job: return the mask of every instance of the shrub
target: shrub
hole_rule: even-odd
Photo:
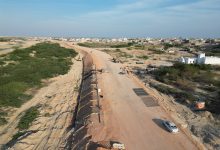
[[[1,37],[0,40],[0,42],[8,42],[12,39],[5,37]]]
[[[143,56],[138,56],[138,58],[146,60],[150,58],[149,57],[145,55],[141,55]]]
[[[157,48],[148,48],[148,50],[153,52],[155,54],[161,54],[166,53],[164,51],[156,49]]]
[[[174,88],[171,88],[167,86],[161,84],[157,84],[149,83],[151,84],[149,85],[153,87],[162,93],[166,94],[171,95],[178,99],[179,102],[184,102],[186,99],[192,101],[190,102],[194,102],[196,100],[196,96],[195,98],[191,93],[182,91]]]
[[[133,43],[127,43],[123,42],[117,43],[109,43],[95,42],[86,42],[84,43],[78,43],[79,46],[94,48],[124,48],[129,47],[133,45]]]
[[[28,129],[33,121],[37,118],[39,114],[38,107],[36,106],[34,107],[32,107],[25,112],[25,113],[21,118],[17,126],[17,128],[19,128],[21,130]]]
[[[13,134],[12,140],[17,140],[17,139],[25,134],[25,132],[22,132],[21,131],[17,132],[14,136]]]
[[[175,97],[187,99],[191,101],[195,101],[197,99],[195,95],[195,91],[196,85],[200,85],[198,87],[203,89],[207,91],[208,92],[217,92],[220,87],[220,84],[219,75],[214,72],[215,68],[215,67],[208,65],[190,65],[177,63],[170,67],[162,67],[155,71],[154,74],[156,79],[167,84],[170,84],[182,90],[183,91],[179,93],[175,93]],[[211,96],[211,95],[208,94],[204,97],[208,100],[207,103],[207,109],[215,113],[220,113],[219,108],[220,104],[219,97],[215,94]],[[168,89],[160,87],[157,87],[158,90],[164,93],[174,93]],[[203,97],[205,96],[198,92],[196,93],[199,97]]]
[[[4,118],[0,117],[0,126],[7,124],[7,120]]]
[[[164,43],[164,49],[167,50],[169,48],[173,47],[173,45],[169,43]]]

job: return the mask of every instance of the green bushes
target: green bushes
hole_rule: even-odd
[[[7,113],[0,110],[0,126],[6,124],[7,122],[7,120],[3,117],[7,116]]]
[[[78,43],[79,46],[87,47],[92,48],[99,47],[94,44],[86,42],[87,43]]]
[[[212,67],[209,65],[189,65],[178,63],[177,63],[173,65],[175,66],[169,67],[163,67],[159,69],[155,72],[156,79],[163,82],[170,83],[173,81],[181,80],[185,80],[185,79],[193,81],[197,81],[197,78],[201,83],[201,81],[205,83],[209,83],[213,81],[214,81],[214,75],[211,71]]]
[[[112,48],[124,48],[129,47],[133,45],[133,43],[121,43],[123,44],[118,44],[110,46]]]
[[[165,43],[163,44],[164,46],[165,51],[166,50],[172,47],[183,47],[182,44],[175,43],[169,44],[171,43]]]
[[[118,55],[120,57],[129,58],[133,58],[133,56],[125,52],[119,52]]]
[[[161,54],[166,53],[164,51],[154,48],[148,48],[148,50],[153,52],[155,54]]]
[[[213,93],[215,93],[219,92],[220,86],[220,81],[219,74],[215,73],[216,68],[215,66],[205,65],[190,65],[177,63],[170,67],[162,67],[155,71],[154,74],[156,79],[160,81],[173,86],[181,90],[182,92],[177,93],[166,87],[161,86],[156,86],[155,88],[164,93],[168,94],[172,94],[176,97],[179,97],[187,99],[191,101],[197,100],[196,99],[194,95],[196,95],[206,100],[207,104],[207,110],[219,114],[220,111],[218,110],[220,105],[220,100],[218,95]],[[202,94],[195,89],[198,88],[204,90],[208,94]],[[212,93],[213,94],[209,94],[211,91]]]
[[[38,109],[39,107],[40,106],[35,106],[30,108],[24,113],[24,114],[19,121],[17,127],[20,130],[14,135],[13,136],[13,137],[11,141],[17,140],[18,138],[22,136],[26,133],[28,132],[24,130],[26,130],[30,127],[32,123],[39,115],[40,114]]]
[[[83,43],[78,43],[79,46],[87,47],[92,48],[125,48],[130,47],[134,44],[132,43],[127,43],[123,42],[117,43],[106,43],[102,42],[104,43],[98,42],[87,42]]]
[[[32,107],[25,112],[25,113],[21,118],[17,126],[17,128],[21,130],[28,129],[32,122],[37,118],[39,114],[38,107],[36,106],[34,107]]]
[[[164,43],[164,49],[166,50],[171,47],[173,47],[173,45],[169,43]]]
[[[137,56],[137,58],[146,60],[150,58],[149,57],[145,55],[141,55],[143,56]]]
[[[3,125],[7,124],[7,120],[4,118],[0,117],[0,126]]]
[[[167,86],[160,84],[156,84],[150,83],[150,86],[153,87],[162,93],[169,95],[171,95],[178,99],[179,102],[185,102],[186,99],[192,102],[196,100],[196,96],[195,98],[191,93],[182,91],[182,90],[177,89],[173,88],[171,88]]]
[[[21,131],[17,132],[14,136],[13,134],[12,140],[17,140],[17,139],[25,134],[25,132],[19,132]]]
[[[0,40],[0,42],[8,42],[12,39],[5,37],[1,37]]]
[[[25,101],[32,96],[24,94],[23,94],[28,87],[28,85],[26,83],[22,82],[16,82],[12,81],[7,83],[6,83],[0,86],[0,92],[1,90],[0,96],[1,100],[0,101],[0,106],[8,106],[17,107],[21,106],[21,104],[25,102]]]
[[[26,90],[33,87],[40,86],[42,79],[50,78],[55,76],[60,75],[67,73],[72,63],[70,59],[78,54],[74,50],[61,47],[57,44],[47,43],[41,43],[36,45],[29,48],[16,50],[13,52],[0,58],[1,62],[5,63],[6,62],[15,62],[7,64],[9,65],[0,66],[0,106],[6,106],[19,107],[27,100],[32,97],[30,95],[24,94]]]

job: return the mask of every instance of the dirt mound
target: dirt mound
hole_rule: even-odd
[[[75,149],[79,150],[83,149],[87,149],[88,144],[91,142],[92,137],[89,133],[90,127],[88,127],[92,124],[93,125],[99,122],[100,121],[99,110],[100,112],[99,103],[99,99],[98,94],[96,70],[93,64],[91,56],[87,54],[83,54],[85,55],[83,59],[83,76],[80,90],[80,94],[78,98],[78,101],[74,117],[74,133],[69,136],[68,141],[69,141],[66,145],[65,149]]]

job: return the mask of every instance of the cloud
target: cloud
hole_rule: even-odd
[[[220,0],[201,0],[195,3],[191,3],[183,5],[179,5],[170,7],[167,9],[173,12],[177,12],[188,13],[193,13],[191,12],[196,13],[194,12],[205,13],[209,12],[213,13],[220,12]]]
[[[139,0],[132,3],[126,4],[121,4],[111,8],[111,9],[104,11],[98,11],[92,12],[78,16],[77,18],[73,18],[68,21],[72,22],[78,26],[83,23],[83,28],[92,35],[100,33],[103,34],[114,35],[147,36],[181,36],[215,36],[220,35],[218,30],[220,22],[215,19],[220,15],[218,11],[219,4],[219,0],[202,0],[186,1],[176,0],[179,2],[171,3],[175,0]],[[216,24],[212,24],[213,20]],[[87,30],[88,28],[92,31]]]
[[[75,14],[73,13],[66,13],[62,16],[58,15],[52,18],[47,18],[31,22],[32,24],[32,32],[40,31],[46,34],[53,33],[58,35],[79,36],[101,36],[120,37],[124,36],[131,37],[137,37],[141,36],[144,37],[148,36],[157,37],[183,36],[200,37],[220,37],[220,29],[219,31],[220,22],[218,19],[220,15],[220,0],[128,0],[117,0],[117,4],[107,7],[106,10],[100,9],[86,11]],[[24,20],[18,29],[27,33],[26,28],[22,29]],[[15,24],[11,19],[11,26]],[[5,30],[7,29],[7,25],[5,25]],[[30,24],[25,25],[29,26]]]

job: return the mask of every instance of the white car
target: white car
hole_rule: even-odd
[[[173,122],[168,121],[164,120],[163,123],[163,124],[169,132],[176,133],[180,132],[179,131],[179,130]]]

